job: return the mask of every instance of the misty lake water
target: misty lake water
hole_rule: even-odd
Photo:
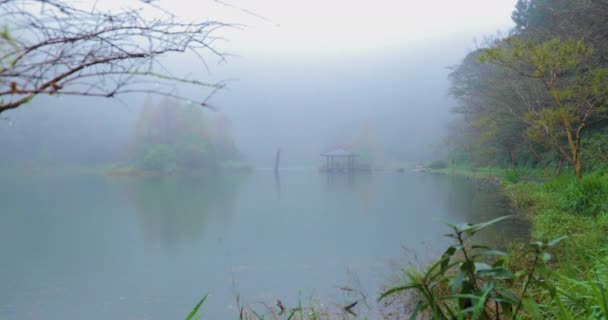
[[[259,171],[242,177],[142,178],[113,178],[91,175],[76,176],[3,178],[0,187],[3,212],[0,225],[0,246],[2,254],[0,265],[0,319],[182,319],[204,294],[210,294],[204,309],[208,319],[236,318],[235,301],[237,291],[245,303],[274,302],[279,297],[287,305],[296,304],[300,293],[304,301],[314,296],[342,303],[338,287],[347,285],[366,290],[373,301],[381,285],[396,272],[396,265],[404,265],[411,259],[424,260],[436,254],[448,240],[442,236],[449,230],[440,222],[478,222],[511,213],[505,200],[497,190],[464,178],[422,173],[379,173],[351,176],[326,176],[311,170],[285,170],[277,180],[271,171]],[[482,235],[490,240],[523,235],[526,231],[523,223],[507,222]]]

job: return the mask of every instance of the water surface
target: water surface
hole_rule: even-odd
[[[372,296],[391,271],[391,262],[408,263],[402,254],[423,260],[436,254],[448,240],[441,236],[449,230],[440,222],[478,222],[511,213],[505,201],[497,190],[463,178],[421,173],[378,173],[354,176],[326,176],[311,170],[285,170],[278,179],[269,171],[260,171],[244,177],[141,178],[111,178],[93,176],[1,178],[0,187],[3,212],[0,218],[0,319],[183,319],[195,302],[206,293],[210,294],[205,310],[208,319],[236,318],[235,303],[237,291],[246,303],[273,302],[279,297],[287,304],[295,304],[301,291],[302,297],[334,297],[338,287],[348,285],[364,289]],[[525,234],[521,223],[510,222],[485,234],[486,241]]]

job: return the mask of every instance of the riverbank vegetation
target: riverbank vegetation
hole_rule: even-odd
[[[608,9],[608,5],[600,1],[566,1],[520,0],[512,15],[517,26],[508,37],[489,41],[482,47],[470,53],[450,74],[451,94],[459,102],[454,111],[461,116],[451,127],[452,132],[447,142],[453,151],[452,156],[458,162],[518,168],[522,167],[551,168],[557,175],[567,167],[579,178],[591,170],[599,163],[606,163],[606,131],[608,124],[606,117],[608,93],[608,68],[606,38],[607,27],[603,20]]]
[[[543,183],[520,180],[513,182],[508,179],[510,170],[504,170],[493,177],[500,177],[505,192],[511,199],[519,215],[529,219],[531,226],[530,243],[513,242],[507,251],[497,250],[486,243],[475,243],[474,234],[491,224],[498,223],[501,219],[479,224],[450,225],[452,232],[449,236],[455,239],[454,244],[448,248],[440,259],[426,268],[404,270],[403,281],[392,286],[382,294],[381,299],[397,295],[408,307],[407,312],[412,318],[435,319],[606,319],[608,315],[608,242],[605,237],[608,232],[608,171],[599,169],[579,179],[573,174],[564,173]]]
[[[452,124],[450,138],[446,140],[451,150],[449,160],[453,164],[433,169],[438,172],[461,174],[476,177],[497,177],[520,214],[530,220],[532,245],[513,244],[506,257],[491,259],[490,268],[471,265],[476,247],[459,246],[450,248],[439,262],[423,273],[408,273],[409,283],[399,289],[411,289],[421,298],[416,310],[425,310],[434,318],[446,318],[487,319],[606,319],[608,315],[608,300],[606,282],[608,275],[608,161],[608,67],[606,39],[608,28],[604,22],[608,5],[603,1],[519,0],[513,15],[516,27],[508,37],[488,41],[484,46],[470,53],[451,73],[451,93],[459,103],[454,112],[461,116]],[[459,250],[464,260],[457,263],[461,271],[447,272],[451,256]],[[455,284],[463,283],[462,277],[471,281],[468,290],[454,290]],[[496,289],[505,281],[511,294],[504,295]],[[492,278],[499,270],[513,272],[503,279]],[[561,240],[568,237],[562,244],[554,247],[557,239]]]

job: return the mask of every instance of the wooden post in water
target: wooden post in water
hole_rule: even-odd
[[[451,174],[453,177],[454,173],[454,167],[455,163],[454,159],[451,159]]]
[[[277,173],[278,173],[280,164],[281,150],[282,149],[278,148],[276,153],[274,167],[274,172]]]

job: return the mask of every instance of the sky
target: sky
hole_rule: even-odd
[[[308,166],[317,164],[320,152],[366,130],[373,132],[387,159],[425,162],[437,157],[433,146],[440,143],[446,125],[453,116],[450,111],[454,104],[448,95],[448,68],[457,64],[486,37],[506,34],[513,25],[510,19],[516,0],[444,0],[440,1],[382,0],[369,1],[321,0],[294,1],[250,0],[156,0],[151,3],[166,8],[184,19],[221,21],[235,26],[219,30],[215,35],[224,39],[213,44],[216,49],[230,54],[224,62],[210,55],[207,61],[208,68],[191,55],[176,55],[167,59],[165,65],[177,76],[185,76],[210,82],[228,80],[228,88],[214,95],[210,103],[232,119],[237,146],[255,167],[271,167],[277,147],[282,149],[285,166]],[[134,123],[145,97],[128,99],[128,106],[104,99],[54,98],[40,99],[9,115],[16,120],[30,113],[37,113],[21,123],[38,122],[40,128],[53,128],[53,135],[41,131],[30,133],[40,146],[71,140],[80,149],[73,156],[88,154],[87,159],[108,159],[94,153],[123,149],[132,137]],[[130,5],[142,6],[138,0],[99,0],[96,8],[113,10]],[[208,93],[179,90],[200,99]],[[94,1],[79,0],[82,7],[93,7]],[[94,143],[78,142],[81,136]]]
[[[514,0],[466,0],[458,1],[448,0],[438,1],[386,0],[364,1],[327,0],[291,1],[277,1],[263,0],[231,2],[236,7],[244,8],[269,20],[262,20],[241,11],[230,13],[231,7],[224,7],[226,16],[234,15],[236,20],[246,20],[249,28],[230,37],[235,46],[249,52],[262,52],[271,54],[302,55],[337,55],[385,50],[418,45],[446,37],[479,36],[508,28],[511,24],[510,14],[515,4]]]
[[[257,53],[270,55],[307,56],[326,56],[385,50],[408,46],[414,46],[450,37],[480,37],[500,30],[504,31],[513,26],[510,17],[517,0],[438,0],[432,1],[410,0],[376,0],[372,1],[316,0],[299,1],[287,0],[202,0],[198,1],[178,0],[157,0],[152,2],[186,19],[197,20],[212,20],[234,24],[235,28],[221,32],[230,43],[229,48],[239,54]],[[137,0],[104,0],[103,7],[116,8],[139,4]],[[93,1],[81,1],[85,6]],[[102,8],[102,1],[95,5]]]

